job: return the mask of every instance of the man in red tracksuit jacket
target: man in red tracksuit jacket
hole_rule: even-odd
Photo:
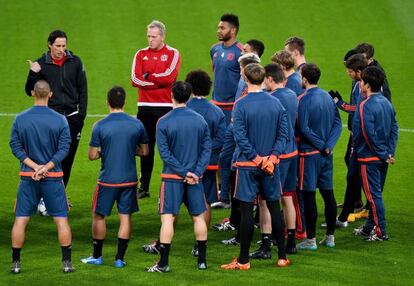
[[[164,115],[172,109],[171,93],[171,89],[177,78],[180,66],[180,55],[178,51],[164,43],[166,29],[164,23],[157,21],[152,21],[147,28],[147,33],[148,47],[137,51],[133,59],[131,75],[131,81],[133,86],[138,88],[138,109],[137,118],[142,121],[148,135],[149,143],[149,152],[148,156],[141,158],[141,169],[140,186],[138,196],[139,198],[148,197],[151,175],[154,163],[155,132],[158,119]]]

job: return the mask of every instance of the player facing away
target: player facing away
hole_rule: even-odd
[[[192,98],[187,103],[187,107],[202,115],[208,125],[211,138],[212,147],[210,161],[206,171],[204,172],[202,180],[204,191],[208,205],[207,206],[207,211],[205,214],[206,223],[208,228],[210,226],[211,216],[211,204],[217,202],[218,202],[218,187],[217,172],[219,168],[219,160],[220,152],[222,148],[226,131],[226,123],[225,116],[221,109],[208,101],[207,96],[209,95],[211,86],[211,80],[209,76],[205,71],[199,70],[194,70],[187,75],[185,81],[191,85],[192,89]],[[194,255],[198,254],[197,245],[196,243],[193,252]]]
[[[250,270],[249,250],[253,234],[254,225],[253,212],[253,203],[258,193],[265,200],[271,216],[272,226],[278,248],[278,256],[277,265],[281,267],[287,266],[289,262],[286,257],[282,218],[279,203],[281,191],[279,173],[277,169],[280,154],[285,150],[287,139],[287,117],[286,112],[279,100],[262,91],[262,86],[265,76],[265,69],[258,64],[252,63],[244,68],[245,79],[248,86],[248,94],[236,102],[232,120],[234,124],[233,130],[236,143],[236,186],[234,197],[240,201],[241,220],[240,225],[240,255],[228,264],[221,265],[221,269],[234,270]]]
[[[388,239],[385,216],[385,209],[382,194],[384,187],[388,166],[395,163],[395,153],[398,137],[398,127],[393,106],[383,95],[381,91],[385,77],[383,71],[377,67],[367,67],[362,73],[361,86],[363,92],[367,95],[367,99],[362,102],[356,111],[353,123],[354,140],[354,144],[360,164],[360,169],[363,189],[370,204],[370,209],[369,216],[365,224],[359,228],[354,230],[354,234],[366,237],[366,241],[383,241]]]
[[[296,254],[296,244],[295,240],[296,230],[296,210],[293,202],[293,198],[296,192],[297,166],[297,160],[298,154],[294,131],[295,127],[298,105],[298,100],[296,94],[290,89],[285,87],[286,81],[283,69],[279,64],[270,64],[264,67],[266,74],[264,83],[268,92],[280,101],[286,111],[288,122],[287,127],[288,137],[284,151],[279,157],[280,161],[278,168],[280,176],[280,181],[282,189],[282,199],[283,211],[287,233],[287,239],[286,252],[289,254]],[[250,258],[267,259],[271,258],[271,233],[272,231],[270,214],[264,201],[259,200],[260,210],[260,228],[262,236],[262,242],[260,248],[256,251],[250,254]],[[300,219],[300,215],[297,217]]]
[[[94,125],[91,138],[88,157],[91,161],[101,158],[101,167],[92,206],[93,210],[92,232],[93,244],[93,255],[87,258],[81,259],[81,262],[88,264],[103,265],[102,249],[106,233],[106,223],[105,218],[110,215],[114,204],[117,203],[118,213],[120,224],[118,234],[118,248],[114,264],[118,268],[125,267],[124,257],[128,244],[131,232],[131,214],[138,211],[137,196],[137,177],[135,156],[146,156],[148,152],[148,138],[144,127],[141,121],[122,112],[125,102],[125,90],[119,86],[114,86],[107,92],[107,103],[110,114]]]
[[[333,149],[337,142],[340,136],[342,128],[341,120],[337,109],[334,102],[328,93],[321,89],[317,86],[321,73],[319,68],[314,64],[305,64],[301,70],[302,81],[303,85],[306,90],[304,95],[299,101],[297,126],[298,124],[299,141],[298,145],[299,153],[299,188],[302,192],[304,201],[304,209],[307,237],[304,241],[297,245],[298,249],[317,250],[316,237],[316,224],[317,218],[316,195],[316,189],[318,187],[325,203],[325,217],[327,225],[326,235],[320,244],[329,247],[335,247],[334,232],[337,212],[336,203],[333,191]]]
[[[223,110],[226,117],[227,124],[229,124],[237,90],[240,77],[240,71],[238,59],[243,50],[243,45],[237,41],[237,37],[239,26],[239,21],[238,16],[231,14],[223,14],[218,25],[217,35],[220,42],[216,44],[211,48],[210,53],[213,68],[214,76],[212,102]]]
[[[207,239],[207,227],[204,215],[207,203],[203,189],[203,184],[201,178],[208,166],[211,155],[211,140],[208,125],[201,115],[185,106],[192,93],[191,84],[184,82],[176,82],[172,89],[173,110],[168,113],[159,120],[157,126],[156,137],[159,153],[163,162],[162,179],[159,201],[159,212],[161,216],[160,243],[160,260],[154,265],[146,269],[147,272],[170,272],[168,259],[174,232],[174,221],[179,212],[180,206],[184,202],[193,220],[195,237],[198,245],[198,257],[197,266],[199,270],[207,269],[206,255]]]
[[[280,65],[283,71],[285,78],[287,79],[285,87],[290,89],[294,91],[299,97],[304,91],[299,73],[295,71],[294,66],[295,68],[295,62],[292,54],[286,50],[282,50],[277,52],[272,56],[271,60],[275,63]]]
[[[68,123],[64,116],[48,108],[48,101],[53,96],[49,85],[45,80],[39,80],[34,85],[32,93],[35,102],[33,107],[17,115],[12,127],[10,145],[13,154],[21,162],[20,173],[21,178],[17,195],[16,208],[16,216],[11,234],[12,246],[12,263],[11,272],[20,274],[20,253],[24,243],[26,227],[31,217],[36,211],[40,199],[42,196],[50,216],[52,216],[57,227],[59,241],[62,251],[62,268],[64,273],[74,272],[71,262],[71,250],[72,236],[67,217],[68,213],[68,207],[63,179],[62,162],[69,151],[71,139]]]

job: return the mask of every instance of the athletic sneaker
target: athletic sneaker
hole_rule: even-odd
[[[118,260],[115,260],[114,265],[116,268],[122,268],[126,266],[126,263],[120,259],[116,259]]]
[[[206,262],[200,262],[196,264],[198,265],[197,266],[198,270],[207,270],[208,267]]]
[[[219,231],[222,231],[235,230],[235,226],[232,224],[228,218],[226,218],[222,220],[222,223],[213,225],[213,229],[214,228]]]
[[[236,246],[240,244],[240,242],[235,238],[237,237],[233,237],[227,240],[222,240],[221,243],[227,245],[236,245]]]
[[[88,264],[99,265],[103,265],[103,260],[102,256],[97,258],[94,258],[93,256],[89,256],[91,257],[84,258],[80,260],[83,263]]]
[[[65,273],[70,273],[75,271],[74,267],[72,265],[71,261],[65,260],[66,261],[62,261],[62,271]]]
[[[373,233],[375,229],[375,227],[370,231],[369,231],[365,229],[365,225],[361,225],[361,226],[353,230],[353,234],[356,236],[360,236],[367,237],[371,235],[371,233]]]
[[[199,256],[198,245],[197,243],[196,243],[193,248],[192,250],[192,254],[194,257],[198,257]]]
[[[277,266],[280,267],[287,267],[290,263],[291,262],[287,259],[278,259],[277,262]]]
[[[356,218],[355,219],[355,214],[354,213],[350,213],[347,219],[348,222],[355,222]]]
[[[342,222],[337,219],[335,225],[336,227],[340,228],[344,228],[348,227],[348,222],[346,221],[347,222]],[[327,227],[327,223],[325,223],[327,222],[323,223],[322,222],[321,227],[325,228]]]
[[[163,273],[170,272],[171,270],[169,266],[167,265],[163,267],[160,267],[157,262],[157,264],[154,265],[150,267],[147,267],[145,270],[148,272],[158,272]]]
[[[143,245],[143,248],[144,252],[154,254],[158,254],[160,253],[159,246],[157,246],[157,241],[153,241],[152,243],[147,245]]]
[[[359,219],[364,218],[368,218],[369,214],[369,210],[365,209],[362,210],[362,211],[355,213],[354,212],[355,218]]]
[[[369,242],[378,241],[384,241],[389,240],[389,239],[388,235],[384,234],[386,235],[379,235],[375,233],[372,233],[372,234],[365,238],[365,240]]]
[[[225,202],[219,201],[211,204],[211,208],[218,209],[227,209],[231,208],[231,203],[229,202]]]
[[[19,260],[15,260],[17,261],[13,261],[11,267],[11,273],[15,274],[19,274],[21,270],[21,264]]]
[[[253,259],[271,259],[272,256],[271,249],[265,249],[261,247],[256,251],[249,254],[249,257]]]
[[[150,196],[150,195],[149,191],[140,187],[139,189],[138,187],[137,198],[140,199],[145,198]]]
[[[237,259],[238,258],[234,258],[230,263],[221,265],[221,269],[230,270],[249,270],[250,268],[250,262],[248,262],[244,264],[239,263]]]
[[[312,238],[314,239],[306,239],[300,243],[298,245],[297,243],[297,248],[301,250],[317,250],[316,238]]]
[[[322,239],[319,243],[320,245],[324,245],[324,246],[332,248],[335,247],[335,240],[334,235],[325,235],[324,239]]]

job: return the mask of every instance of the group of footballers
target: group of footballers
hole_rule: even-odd
[[[148,47],[137,52],[133,59],[131,81],[138,89],[138,120],[124,113],[125,89],[116,85],[108,91],[107,102],[110,114],[94,125],[89,146],[89,160],[101,159],[101,168],[93,201],[93,221],[92,225],[93,255],[80,261],[87,264],[100,265],[104,264],[102,252],[106,231],[105,218],[110,215],[116,202],[119,216],[118,247],[113,266],[121,268],[126,265],[124,258],[131,233],[131,214],[138,211],[136,156],[151,157],[156,142],[163,165],[159,197],[160,233],[155,243],[144,246],[144,251],[161,255],[159,261],[145,270],[149,272],[170,272],[169,255],[180,206],[184,202],[194,223],[195,244],[192,252],[197,258],[197,269],[207,270],[207,235],[211,220],[211,205],[231,206],[231,217],[215,227],[220,230],[236,229],[238,235],[222,243],[240,245],[239,256],[220,268],[227,270],[249,270],[251,258],[271,259],[271,246],[276,244],[278,252],[276,266],[285,267],[291,263],[287,256],[295,254],[298,250],[317,250],[316,225],[317,220],[316,189],[320,190],[325,206],[326,234],[318,245],[335,248],[335,227],[345,227],[354,214],[354,208],[359,204],[361,186],[366,195],[368,214],[366,223],[353,232],[369,241],[383,241],[388,239],[382,195],[388,165],[395,163],[398,128],[384,72],[373,59],[373,46],[363,43],[347,53],[344,60],[346,70],[352,80],[351,100],[348,104],[336,90],[327,92],[317,86],[322,72],[317,65],[305,62],[304,40],[295,36],[286,40],[284,49],[275,53],[270,63],[262,67],[260,58],[264,50],[264,43],[252,39],[243,45],[236,40],[240,22],[235,14],[226,14],[221,17],[217,32],[220,42],[212,47],[210,54],[213,66],[214,80],[203,70],[195,70],[187,74],[184,81],[176,81],[180,64],[179,51],[164,44],[165,26],[159,21],[152,21],[147,28]],[[16,205],[16,217],[12,232],[12,273],[20,273],[20,252],[24,242],[25,228],[41,197],[55,221],[62,250],[63,271],[68,274],[74,270],[71,261],[71,233],[67,218],[67,205],[61,163],[69,150],[71,138],[66,118],[47,107],[54,92],[47,80],[39,79],[31,91],[36,105],[17,116],[13,125],[10,143],[13,153],[21,162],[21,178]],[[346,161],[348,165],[347,186],[342,213],[337,218],[337,206],[333,190],[333,150],[340,136],[342,128],[339,109],[349,113],[348,125],[350,137]],[[255,225],[255,207],[262,236],[260,249],[251,253],[250,247]],[[141,179],[140,198],[148,196],[153,158],[146,158],[151,171]],[[213,90],[212,101],[207,99],[212,86]],[[304,239],[296,245],[296,238]]]

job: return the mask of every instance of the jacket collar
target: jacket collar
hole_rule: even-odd
[[[50,51],[48,51],[44,53],[45,59],[45,63],[49,64],[53,64],[53,61],[51,56]],[[74,58],[73,53],[71,51],[67,50],[66,53],[66,59],[70,61]]]

